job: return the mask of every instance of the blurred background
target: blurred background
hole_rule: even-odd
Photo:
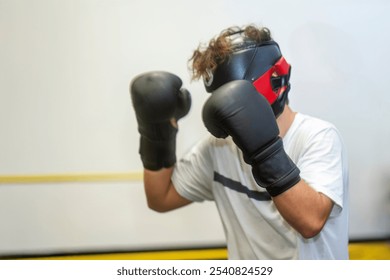
[[[202,248],[224,248],[225,242],[222,226],[214,204],[210,202],[199,203],[165,214],[155,213],[147,208],[142,182],[142,167],[138,153],[139,139],[135,117],[128,90],[131,79],[139,73],[154,70],[166,70],[179,75],[192,94],[193,104],[190,114],[179,122],[178,158],[207,133],[201,121],[201,107],[208,96],[201,82],[191,82],[187,62],[200,43],[205,43],[227,27],[252,23],[270,28],[284,55],[292,66],[290,104],[294,110],[328,120],[336,125],[344,138],[348,150],[350,165],[350,242],[373,241],[388,241],[390,236],[390,118],[387,69],[390,64],[389,2],[385,0],[270,1],[256,0],[192,0],[188,1],[172,0],[0,0],[0,257],[66,255],[106,252],[134,252]]]

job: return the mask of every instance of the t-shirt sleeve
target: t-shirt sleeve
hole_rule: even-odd
[[[332,214],[336,215],[340,213],[343,207],[344,183],[343,156],[343,147],[341,139],[337,131],[334,127],[327,127],[314,134],[308,141],[306,151],[299,160],[297,164],[301,172],[301,177],[313,188],[329,197],[336,205]]]
[[[198,143],[182,158],[176,163],[172,176],[172,181],[175,188],[178,193],[185,198],[192,201],[197,201],[212,200],[214,199],[212,191],[213,173],[213,168],[212,157],[210,153],[210,147],[212,139],[211,136],[203,139]]]

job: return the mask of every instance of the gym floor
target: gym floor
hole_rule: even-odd
[[[181,249],[173,250],[155,250],[131,252],[112,252],[90,253],[71,254],[67,255],[26,256],[0,257],[0,259],[16,259],[39,260],[220,260],[227,259],[227,251],[225,247],[215,248]],[[367,241],[351,242],[349,246],[350,258],[352,260],[390,260],[390,240],[381,241]]]

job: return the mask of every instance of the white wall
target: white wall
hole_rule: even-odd
[[[388,1],[334,1],[281,1],[244,0],[240,1],[119,0],[0,0],[0,175],[44,174],[137,172],[143,169],[138,155],[138,134],[128,91],[129,81],[139,73],[151,70],[166,70],[180,75],[193,97],[193,106],[189,116],[179,122],[178,155],[182,154],[206,133],[200,115],[202,105],[207,96],[200,81],[191,83],[186,62],[200,42],[205,42],[228,26],[252,23],[268,26],[279,43],[286,58],[293,65],[291,98],[291,105],[296,110],[329,120],[340,129],[348,148],[351,170],[351,238],[380,238],[390,235],[390,152],[387,144],[390,137],[388,79],[390,39],[388,34],[390,5]],[[0,255],[29,252],[59,252],[79,250],[124,249],[223,244],[224,235],[213,203],[195,204],[168,214],[157,214],[147,209],[141,182],[96,183],[0,184]]]

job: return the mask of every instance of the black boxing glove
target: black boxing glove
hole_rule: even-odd
[[[138,130],[140,134],[140,145],[139,152],[145,169],[154,170],[173,166],[176,161],[176,136],[178,129],[173,124],[189,112],[191,105],[191,99],[190,94],[186,89],[182,88],[182,82],[180,78],[173,74],[161,71],[154,71],[141,74],[134,78],[130,85],[130,90],[132,102],[134,107],[138,124]]]
[[[225,84],[214,91],[203,107],[203,120],[206,127],[211,134],[218,138],[225,138],[230,135],[235,143],[242,151],[245,162],[251,165],[253,175],[258,185],[265,188],[271,196],[277,196],[290,188],[300,181],[299,170],[289,157],[284,150],[282,140],[279,136],[279,131],[274,114],[271,107],[265,98],[260,94],[256,90],[250,82],[245,80],[236,80]]]

